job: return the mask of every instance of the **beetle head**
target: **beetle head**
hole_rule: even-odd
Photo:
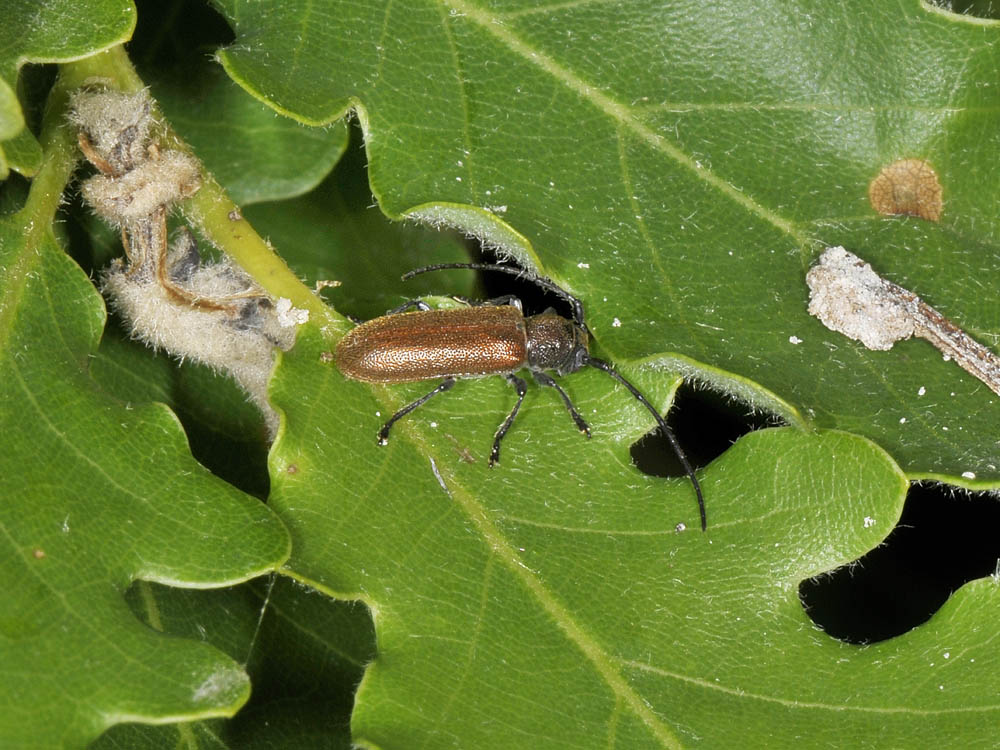
[[[555,370],[560,376],[577,371],[587,363],[589,338],[586,330],[571,320],[560,315],[550,308],[541,314],[525,318],[527,345],[527,364],[530,368],[542,370]]]

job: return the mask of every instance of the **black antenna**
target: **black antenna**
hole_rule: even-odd
[[[642,394],[635,386],[614,369],[611,364],[603,360],[588,355],[585,363],[608,374],[627,388],[630,392],[654,417],[660,429],[667,438],[675,454],[682,466],[696,493],[700,514],[702,532],[707,529],[707,520],[704,499],[700,484],[693,468],[682,449],[676,437],[664,418],[658,411]]]

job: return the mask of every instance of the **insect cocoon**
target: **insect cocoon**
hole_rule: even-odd
[[[180,359],[191,359],[233,377],[263,413],[272,438],[276,432],[279,418],[266,397],[275,348],[287,350],[294,344],[296,327],[306,319],[305,311],[295,310],[287,300],[272,301],[266,292],[228,258],[209,263],[203,262],[192,234],[185,229],[172,247],[168,247],[166,218],[171,205],[199,190],[201,179],[198,161],[181,151],[158,149],[148,137],[155,124],[150,96],[144,91],[134,94],[109,91],[82,91],[74,96],[71,121],[80,128],[80,147],[99,172],[82,185],[81,194],[98,215],[121,229],[126,260],[116,259],[102,274],[101,288],[118,314],[127,322],[133,337]]]
[[[85,181],[81,187],[83,198],[104,219],[117,226],[144,219],[161,206],[168,206],[195,193],[201,185],[197,161],[187,154],[171,150],[161,153],[154,149],[148,160],[120,176],[107,176],[100,174]]]
[[[120,175],[132,169],[147,158],[150,130],[155,123],[152,113],[152,101],[147,91],[143,90],[131,95],[116,91],[84,88],[78,91],[71,97],[70,121],[79,127],[81,139],[86,139],[93,152],[99,159],[95,164],[102,173]],[[92,154],[85,153],[93,161]]]
[[[275,347],[287,350],[294,344],[296,324],[282,325],[269,298],[240,270],[227,260],[209,264],[202,263],[193,239],[188,235],[171,249],[166,263],[169,279],[190,295],[195,303],[178,298],[157,277],[154,263],[135,267],[116,260],[103,274],[102,289],[119,315],[131,324],[132,336],[157,349],[162,349],[182,360],[188,358],[228,374],[237,381],[263,413],[272,438],[278,428],[278,417],[266,398]]]

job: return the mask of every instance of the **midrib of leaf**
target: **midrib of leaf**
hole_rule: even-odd
[[[518,555],[515,547],[495,526],[486,510],[470,491],[448,472],[442,472],[431,455],[429,459],[431,469],[437,482],[448,497],[458,505],[475,526],[487,549],[524,585],[541,607],[563,631],[568,640],[582,652],[614,695],[638,717],[664,747],[681,748],[680,741],[620,673],[616,667],[616,661],[586,629],[574,619],[570,611],[542,582]]]
[[[626,140],[623,136],[622,125],[620,121],[616,130],[618,146],[618,157],[622,182],[638,231],[647,250],[648,255],[661,273],[662,283],[659,291],[668,298],[676,320],[687,328],[691,327],[687,314],[686,306],[678,303],[671,275],[661,264],[662,255],[656,251],[656,244],[651,235],[641,207],[636,199],[627,156]],[[698,341],[703,359],[707,353],[706,346],[701,337],[692,336],[691,340]]]
[[[652,148],[691,172],[698,178],[747,210],[791,237],[800,246],[806,245],[810,239],[795,224],[757,202],[702,165],[644,124],[636,115],[633,109],[622,104],[585,81],[548,55],[524,41],[503,24],[503,15],[490,13],[462,0],[446,0],[441,6],[473,22],[507,48],[548,75],[552,79],[580,96],[617,123],[620,127],[633,134]]]

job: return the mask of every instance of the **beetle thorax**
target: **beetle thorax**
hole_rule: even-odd
[[[549,310],[543,313],[526,318],[527,360],[527,367],[542,370],[554,370],[561,375],[577,371],[584,365],[588,354],[588,333],[572,321]]]

